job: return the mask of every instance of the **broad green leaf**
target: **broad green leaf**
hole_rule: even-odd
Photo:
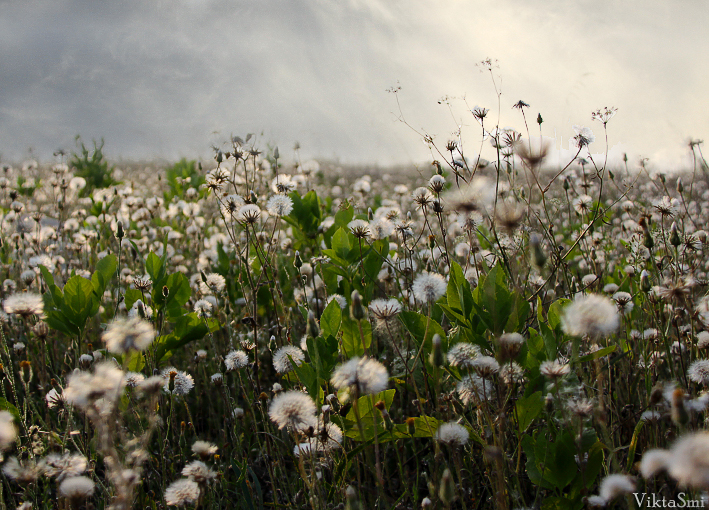
[[[332,249],[337,256],[338,257],[343,260],[347,260],[352,246],[352,241],[350,237],[354,238],[354,236],[341,227],[335,233],[332,237]]]
[[[448,348],[448,343],[446,335],[439,323],[433,319],[416,312],[408,311],[404,311],[399,314],[400,318],[405,327],[415,340],[418,346],[425,341],[424,354],[426,356],[430,353],[432,345],[432,339],[435,334],[440,335],[442,342],[442,346],[444,353]]]
[[[336,337],[338,332],[339,332],[343,314],[339,304],[336,299],[333,299],[326,307],[320,318],[320,326],[323,338],[329,335]]]
[[[135,303],[135,302],[142,299],[142,293],[136,289],[128,288],[125,292],[124,299],[126,307],[129,311]]]
[[[367,320],[356,321],[350,317],[349,313],[342,313],[341,329],[343,334],[341,347],[342,353],[347,359],[356,356],[362,356],[365,351],[365,347],[369,348],[372,341],[371,323]]]
[[[612,353],[616,351],[618,345],[612,345],[598,350],[580,357],[579,356],[579,361],[582,362],[591,361],[602,357]]]
[[[11,403],[4,398],[0,397],[0,410],[6,411],[10,412],[18,423],[16,424],[19,426],[21,421],[21,417],[18,409]]]
[[[92,282],[98,296],[102,297],[107,285],[115,275],[117,268],[117,257],[113,254],[109,254],[99,260],[96,265],[96,268],[92,276]]]
[[[162,269],[162,263],[160,258],[154,252],[150,252],[146,260],[145,267],[148,274],[151,278],[154,285],[159,281],[160,274]]]
[[[526,397],[519,399],[516,403],[516,411],[520,433],[524,433],[534,420],[542,411],[544,404],[544,399],[540,390]]]

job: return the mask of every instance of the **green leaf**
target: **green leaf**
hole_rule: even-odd
[[[516,403],[516,410],[519,429],[520,433],[524,433],[534,420],[542,411],[544,404],[544,399],[540,390],[524,398],[520,398]]]
[[[158,279],[159,274],[162,268],[162,263],[160,259],[154,252],[150,252],[146,260],[145,267],[148,274],[151,278],[154,284]]]
[[[92,282],[80,276],[77,275],[70,278],[65,285],[63,291],[64,297],[62,309],[64,316],[83,331],[87,319],[91,313],[94,306],[94,301],[98,299],[95,293]]]
[[[404,311],[399,314],[399,317],[406,328],[415,340],[418,346],[425,341],[424,354],[426,356],[430,353],[432,345],[432,339],[435,334],[441,335],[442,343],[442,348],[444,352],[448,349],[447,337],[444,331],[438,322],[433,319],[416,312],[408,311]]]
[[[339,332],[343,314],[339,304],[336,299],[333,299],[326,307],[320,318],[320,326],[323,337],[331,336],[336,337],[338,332]]]
[[[366,348],[370,347],[372,340],[371,323],[367,320],[356,321],[350,317],[349,313],[342,313],[341,329],[343,334],[341,347],[342,353],[345,357],[350,358],[354,356],[362,356]]]
[[[291,365],[300,382],[304,385],[308,393],[314,401],[318,402],[318,394],[320,390],[320,386],[318,383],[318,378],[314,369],[307,363],[303,363],[299,366],[291,359]]]
[[[126,309],[130,310],[134,306],[135,302],[142,299],[142,293],[136,289],[128,288],[125,292],[124,298]]]
[[[175,322],[175,328],[172,333],[158,337],[155,342],[156,346],[155,353],[157,363],[166,355],[168,351],[175,350],[193,341],[203,338],[207,333],[215,331],[219,328],[219,322],[213,319],[207,319],[208,327],[194,312],[178,317]]]
[[[509,319],[513,304],[515,300],[512,293],[507,289],[505,272],[498,261],[495,266],[485,277],[480,279],[476,288],[473,293],[473,302],[476,313],[487,329],[497,336],[502,334]],[[475,322],[475,318],[471,317],[471,322]]]
[[[463,322],[467,323],[466,319],[469,315],[473,307],[473,298],[470,284],[465,277],[460,265],[456,262],[452,261],[446,295],[448,307],[453,311],[463,317]]]
[[[344,228],[340,227],[332,237],[332,249],[337,256],[338,257],[343,260],[347,260],[353,244],[350,237],[354,238],[351,233],[347,232]]]
[[[579,362],[584,362],[594,360],[615,352],[617,348],[617,345],[612,345],[598,350],[580,357],[579,358]]]
[[[117,269],[117,257],[113,254],[109,254],[99,260],[96,265],[96,268],[92,276],[92,282],[98,296],[102,297],[105,290],[106,286],[111,280],[115,274]]]
[[[4,398],[0,397],[0,410],[7,411],[11,413],[19,425],[21,421],[21,417],[18,409],[12,404]]]

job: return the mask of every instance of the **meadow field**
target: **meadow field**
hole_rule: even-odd
[[[709,178],[699,139],[689,143],[694,165],[681,174],[667,174],[635,160],[613,168],[592,153],[608,153],[607,129],[616,109],[594,111],[587,127],[575,127],[576,155],[553,168],[544,163],[551,147],[529,131],[543,126],[530,117],[527,131],[486,130],[487,109],[471,110],[495,156],[487,161],[478,156],[478,141],[425,139],[435,157],[428,165],[394,172],[300,160],[298,149],[287,154],[249,134],[225,140],[209,161],[120,165],[105,160],[101,142],[81,143],[70,153],[58,152],[54,162],[5,165],[0,173],[0,391],[1,508],[6,509],[156,509],[174,506],[195,509],[538,509],[635,508],[652,501],[701,504],[709,487],[709,432],[705,431],[709,397],[709,258]]]

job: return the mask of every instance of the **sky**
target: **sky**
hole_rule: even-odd
[[[31,153],[42,162],[51,161],[55,149],[75,150],[75,135],[86,141],[105,138],[104,152],[112,159],[210,159],[212,145],[220,145],[234,135],[256,134],[260,148],[278,146],[283,158],[292,158],[294,143],[301,145],[301,156],[380,166],[431,162],[432,157],[421,136],[429,133],[441,148],[459,131],[467,153],[491,153],[488,142],[481,143],[481,128],[469,111],[474,105],[491,109],[487,122],[527,133],[520,111],[510,107],[521,99],[531,106],[524,112],[533,135],[539,134],[536,117],[541,112],[543,135],[555,139],[555,157],[566,158],[573,125],[589,126],[597,136],[590,152],[603,153],[606,149],[602,123],[591,120],[591,112],[608,105],[619,109],[607,126],[612,158],[627,153],[631,163],[644,156],[654,165],[672,169],[688,163],[687,140],[709,138],[709,119],[705,89],[709,79],[709,10],[703,0],[623,0],[245,0],[0,0],[0,161],[22,161]],[[498,61],[492,73],[475,64],[487,58]],[[401,87],[396,96],[386,89]]]

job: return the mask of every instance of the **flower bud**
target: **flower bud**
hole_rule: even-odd
[[[547,258],[541,247],[541,241],[540,237],[536,234],[531,234],[529,242],[532,249],[532,262],[534,266],[540,269],[545,265]]]
[[[299,251],[295,251],[294,268],[295,266],[298,270],[299,269],[301,268],[303,264]]]
[[[681,240],[678,232],[678,228],[676,222],[673,222],[671,226],[670,233],[670,245],[671,243],[674,247],[678,247],[681,243]]]
[[[413,437],[415,435],[416,431],[416,422],[415,418],[411,417],[410,417],[406,419],[406,421],[407,431],[409,435]]]
[[[320,329],[317,321],[313,312],[311,310],[308,314],[308,319],[307,334],[313,338],[316,338],[320,336]]]
[[[450,469],[446,468],[442,475],[441,482],[439,490],[439,497],[442,503],[446,506],[450,506],[456,498],[455,484],[451,473]]]
[[[123,240],[122,239],[125,235],[123,227],[122,221],[118,221],[117,225],[117,229],[116,236],[119,240]]]
[[[364,318],[365,314],[364,306],[362,305],[361,296],[357,290],[354,290],[351,295],[351,305],[350,310],[352,318],[356,320],[361,320]]]
[[[641,289],[645,292],[649,292],[651,289],[651,285],[649,277],[649,274],[647,270],[643,269],[641,273],[640,280],[640,285]]]
[[[441,339],[440,335],[434,334],[432,341],[432,350],[430,356],[430,362],[432,366],[442,366],[444,363],[444,357],[442,352]]]
[[[680,176],[677,180],[676,186],[677,192],[681,194],[684,190],[683,183],[681,178]]]

